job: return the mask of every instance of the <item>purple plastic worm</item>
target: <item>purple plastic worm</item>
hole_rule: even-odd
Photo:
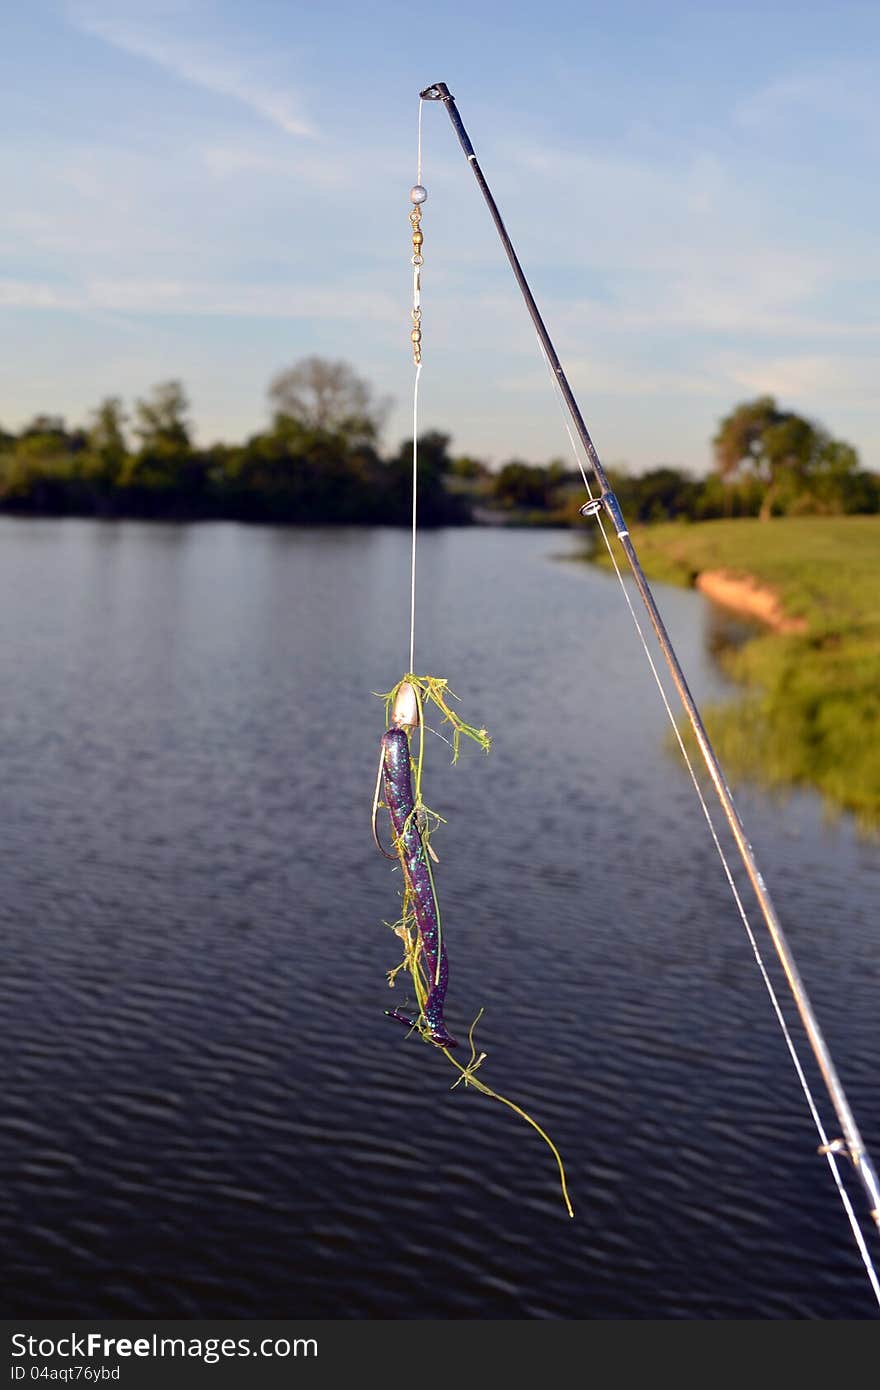
[[[382,769],[384,796],[395,834],[396,844],[413,898],[415,915],[424,954],[430,986],[424,1008],[424,1014],[430,1040],[441,1047],[455,1047],[456,1041],[448,1032],[443,1017],[443,1007],[449,978],[446,951],[442,941],[436,896],[424,842],[416,820],[408,736],[402,727],[390,727],[382,737]],[[398,1010],[385,1010],[387,1015],[411,1027],[417,1022]]]

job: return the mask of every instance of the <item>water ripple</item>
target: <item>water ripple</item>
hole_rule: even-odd
[[[462,1037],[479,1008],[485,1082],[525,1107],[552,1135],[565,1159],[577,1219],[566,1217],[550,1150],[514,1114],[461,1086],[444,1059],[384,1019],[399,882],[369,846],[368,818],[382,708],[369,694],[396,679],[401,646],[384,615],[398,611],[407,538],[396,534],[124,525],[56,524],[0,522],[0,584],[20,598],[0,610],[8,679],[0,712],[0,812],[5,850],[0,922],[0,1122],[2,1294],[9,1315],[142,1317],[863,1318],[873,1303],[765,993],[686,778],[663,749],[663,716],[607,577],[551,563],[558,536],[467,533],[426,536],[421,561],[432,663],[496,737],[490,758],[468,753],[453,771],[442,743],[429,743],[430,801],[445,815],[438,878],[450,951],[449,1019]],[[843,823],[829,828],[809,796],[779,806],[744,788],[737,794],[870,1148],[880,1150],[876,1105],[880,858]],[[726,687],[706,656],[701,598],[664,590],[661,605],[698,699],[718,698]]]

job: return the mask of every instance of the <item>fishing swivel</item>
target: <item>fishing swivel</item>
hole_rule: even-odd
[[[427,199],[427,190],[418,182],[410,191],[410,200],[413,205],[409,218],[412,228],[412,238],[413,254],[410,260],[414,268],[413,283],[413,299],[411,340],[414,362],[417,367],[421,362],[421,336],[420,269],[424,261],[422,250],[424,237],[421,228],[421,207]]]

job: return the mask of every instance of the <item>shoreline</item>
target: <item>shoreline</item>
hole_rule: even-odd
[[[786,615],[776,591],[759,583],[753,576],[721,569],[707,569],[697,573],[693,585],[708,598],[729,609],[745,616],[757,618],[775,631],[784,634],[806,633],[808,625],[805,619]]]
[[[850,812],[872,840],[880,836],[880,740],[873,736],[880,725],[877,696],[880,685],[880,517],[777,518],[771,523],[741,518],[692,524],[663,523],[638,528],[633,539],[650,579],[697,590],[704,599],[755,623],[748,640],[722,652],[725,672],[743,687],[741,696],[705,709],[706,724],[719,756],[736,776],[770,788],[809,788],[821,794],[830,810]]]

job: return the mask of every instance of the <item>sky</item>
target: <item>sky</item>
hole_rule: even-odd
[[[4,319],[0,425],[15,429],[43,410],[82,424],[103,396],[118,395],[129,405],[162,379],[185,383],[199,443],[241,440],[268,424],[267,384],[277,372],[310,354],[346,361],[391,403],[382,442],[390,450],[412,432],[410,188],[416,177],[419,89],[439,80],[449,84],[603,462],[639,471],[663,463],[705,472],[717,422],[739,402],[767,392],[857,446],[864,466],[880,470],[880,179],[880,4],[738,0],[738,4],[605,2],[301,3],[297,0],[35,0],[5,9],[0,57],[0,310]],[[422,427],[450,433],[453,449],[499,465],[513,457],[541,463],[570,451],[558,402],[507,261],[443,106],[425,102],[422,117],[424,208]]]

